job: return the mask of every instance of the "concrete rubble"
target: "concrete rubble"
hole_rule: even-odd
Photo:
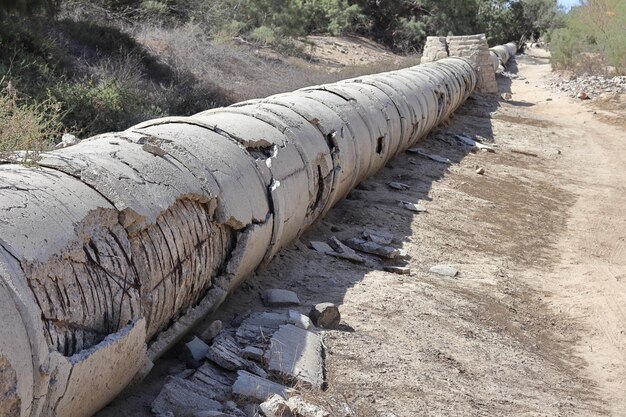
[[[297,294],[292,291],[281,289],[271,289],[265,291],[262,296],[264,304],[268,307],[275,307],[296,306],[300,304]]]
[[[40,155],[37,168],[7,163],[0,166],[0,262],[0,378],[12,396],[10,417],[87,417],[102,408],[157,359],[208,314],[216,310],[230,293],[258,268],[268,263],[283,247],[293,241],[366,178],[374,174],[442,122],[472,94],[481,75],[474,64],[460,58],[446,58],[436,62],[382,74],[369,75],[209,110],[189,117],[170,117],[146,121],[122,132],[102,134]],[[207,355],[228,372],[239,372],[241,393],[251,378],[266,381],[259,363],[239,357],[238,333],[222,331],[217,337],[202,337],[211,344]],[[184,387],[187,396],[199,395],[195,387],[174,379],[169,387]],[[223,411],[200,409],[183,413]],[[168,394],[161,404],[176,398]]]
[[[450,265],[440,264],[441,265],[436,265],[430,268],[429,271],[436,274],[449,277],[456,277],[458,274],[458,270]]]
[[[152,404],[152,411],[157,415],[193,416],[200,415],[246,416],[243,410],[251,405],[256,406],[267,416],[272,415],[270,410],[289,412],[298,417],[310,415],[325,415],[321,409],[299,397],[292,399],[303,386],[318,390],[325,386],[324,367],[324,356],[322,337],[310,318],[296,310],[276,310],[249,313],[233,327],[225,328],[213,338],[211,344],[197,369],[188,369],[170,377]],[[340,320],[338,309],[333,304],[327,303],[328,308],[319,308],[325,315],[326,320]],[[181,345],[185,349],[203,347],[203,342],[196,338]],[[325,320],[314,320],[320,324]]]
[[[554,90],[565,92],[569,97],[583,99],[595,99],[603,97],[610,96],[617,94],[626,94],[626,76],[614,76],[612,77],[606,76],[586,75],[574,76],[569,79],[558,79],[551,82],[550,87]]]

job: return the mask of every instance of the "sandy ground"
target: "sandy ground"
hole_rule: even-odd
[[[549,90],[550,63],[541,57],[519,56],[516,63],[522,80],[500,79],[500,91],[513,93],[509,102],[480,97],[469,100],[446,126],[433,133],[419,145],[454,162],[449,167],[414,155],[402,155],[352,193],[321,222],[283,252],[266,268],[248,280],[204,326],[217,317],[227,322],[246,310],[263,310],[258,293],[267,288],[289,288],[299,293],[304,313],[316,302],[330,301],[341,305],[343,329],[323,332],[327,353],[328,391],[308,394],[339,417],[341,404],[349,406],[355,416],[520,416],[626,416],[626,155],[626,133],[622,127],[601,122],[591,107]],[[342,239],[359,235],[364,228],[391,232],[402,240],[413,275],[404,276],[382,271],[382,263],[372,258],[366,267],[313,252],[307,243],[336,236]],[[167,375],[181,370],[174,351],[161,360],[145,382],[113,403],[96,416],[149,416],[149,405]],[[478,134],[496,145],[496,153],[468,153],[451,138],[454,133]],[[446,278],[429,273],[430,266],[440,263],[452,264],[461,271],[457,278]],[[428,212],[415,215],[397,206],[397,198],[426,205]],[[394,191],[386,185],[393,180],[411,185],[408,191]],[[475,167],[484,167],[485,175],[478,175]]]

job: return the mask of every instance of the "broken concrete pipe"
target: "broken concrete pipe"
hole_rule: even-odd
[[[322,216],[360,182],[377,171],[445,119],[474,91],[477,78],[472,66],[462,59],[450,57],[431,64],[314,87],[208,111],[189,117],[172,117],[148,121],[122,132],[97,135],[75,145],[41,154],[35,168],[10,164],[0,165],[0,311],[3,318],[0,336],[0,415],[16,417],[89,417],[115,397],[138,373],[145,376],[152,362],[204,316],[215,309],[239,283]]]
[[[500,45],[490,48],[490,54],[494,71],[497,71],[500,67],[500,66],[504,67],[511,58],[515,56],[518,50],[517,44],[514,42],[510,42],[504,45]]]

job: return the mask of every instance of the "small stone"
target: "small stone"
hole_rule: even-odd
[[[338,308],[335,304],[331,303],[320,303],[314,306],[313,306],[309,314],[309,316],[315,326],[322,328],[332,329],[337,327],[341,320],[341,316]]]
[[[430,268],[430,272],[433,273],[444,276],[453,277],[457,276],[458,272],[458,270],[450,265],[440,264],[441,265],[436,265]]]
[[[264,305],[268,307],[282,307],[289,306],[300,305],[300,301],[296,293],[292,291],[281,289],[269,289],[264,292],[262,296]]]
[[[260,404],[259,407],[260,411],[267,417],[295,417],[291,409],[288,405],[284,398],[279,395],[273,395],[267,400]]]
[[[480,175],[484,175],[485,173],[485,169],[482,167],[478,167],[480,168],[476,169],[476,174]]]
[[[551,101],[554,99],[550,98],[547,98],[546,101]]]
[[[402,191],[410,189],[410,186],[406,184],[398,182],[391,182],[387,185],[391,188],[397,190]]]
[[[309,317],[298,312],[294,310],[289,310],[288,314],[288,318],[287,322],[301,328],[306,330],[310,330],[313,326],[313,325]]]
[[[252,346],[247,346],[242,350],[241,355],[244,359],[250,359],[258,362],[262,362],[263,361],[264,353],[262,349]]]
[[[209,327],[200,334],[198,337],[206,343],[210,343],[223,329],[223,324],[221,320],[214,320],[209,326]]]
[[[413,212],[421,213],[422,212],[427,212],[427,209],[423,206],[418,204],[412,203],[405,201],[398,201],[398,205],[403,208]]]
[[[386,258],[391,259],[398,257],[400,253],[399,249],[391,246],[381,245],[372,241],[368,241],[363,239],[357,238],[351,238],[346,241],[346,243],[350,248],[382,257]]]
[[[385,271],[402,275],[411,275],[411,270],[409,267],[393,266],[384,266],[383,269]]]
[[[184,344],[183,355],[187,364],[187,366],[194,369],[200,367],[204,361],[205,357],[209,350],[209,346],[203,341],[197,337],[193,337],[193,339]]]

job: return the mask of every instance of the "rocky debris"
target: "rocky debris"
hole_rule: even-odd
[[[407,210],[418,213],[425,212],[427,212],[427,209],[423,206],[418,204],[405,201],[401,200],[398,200],[398,206]]]
[[[456,277],[458,274],[458,270],[455,268],[449,265],[443,264],[439,264],[441,265],[436,265],[430,268],[429,272],[444,276],[451,277]]]
[[[311,241],[310,243],[314,250],[318,251],[318,252],[344,259],[357,263],[364,263],[365,259],[349,248],[348,247],[349,251],[339,252],[334,249],[328,243],[317,241]]]
[[[346,245],[345,245],[338,239],[334,235],[329,239],[329,243],[336,253],[340,254],[341,257],[352,261],[357,263],[361,263],[365,262],[365,259],[356,253],[353,249]]]
[[[209,350],[209,346],[203,341],[197,337],[193,337],[193,339],[188,342],[184,344],[183,351],[183,355],[188,367],[193,368],[197,368],[201,366]]]
[[[475,148],[481,150],[485,149],[486,150],[490,152],[495,152],[495,149],[476,140],[469,137],[469,136],[461,134],[454,135],[454,137],[464,145],[467,146],[471,148]]]
[[[223,401],[230,397],[232,391],[231,387],[234,381],[234,379],[228,374],[219,369],[209,362],[206,362],[191,375],[190,380],[195,383],[203,386],[212,393],[212,399]]]
[[[294,395],[288,399],[287,404],[292,411],[299,417],[330,417],[330,413],[327,412],[319,407],[308,402],[300,396]]]
[[[153,413],[158,414],[172,413],[177,417],[193,417],[195,413],[208,410],[217,411],[224,410],[221,403],[213,399],[213,393],[204,387],[189,380],[173,376],[168,378],[168,381],[152,404],[151,408]]]
[[[322,340],[320,336],[314,333],[289,324],[282,326],[272,337],[268,354],[268,370],[282,377],[287,381],[296,381],[321,390],[324,382],[322,347]]]
[[[167,151],[166,151],[156,144],[152,143],[144,143],[142,146],[142,150],[156,156],[161,157],[167,155]]]
[[[381,245],[399,244],[400,240],[390,233],[383,231],[376,231],[369,229],[365,229],[362,233],[362,237],[365,239]]]
[[[285,400],[297,392],[288,386],[295,384],[321,389],[324,384],[324,360],[322,339],[314,330],[312,319],[295,310],[288,311],[250,312],[233,321],[235,328],[224,329],[216,335],[211,334],[212,342],[209,346],[196,336],[184,345],[186,358],[197,369],[185,369],[170,377],[152,405],[153,413],[164,416],[203,417],[244,417],[266,415],[292,415],[297,417],[326,416],[324,411],[298,397],[291,401]],[[317,313],[311,314],[320,326],[333,327],[339,324],[340,318],[338,309],[332,304],[317,306]],[[221,322],[211,324],[214,333],[223,326]],[[283,407],[267,408],[275,403]],[[232,397],[241,403],[242,407],[233,402]],[[257,407],[257,403],[263,403],[260,412]],[[279,411],[292,414],[275,414]]]
[[[583,99],[592,99],[609,94],[622,94],[626,93],[626,76],[615,76],[613,77],[584,74],[584,75],[570,78],[569,80],[558,79],[550,82],[551,89],[565,92],[569,97]]]
[[[241,355],[244,359],[248,359],[253,360],[257,362],[263,362],[265,353],[263,349],[257,347],[251,346],[247,346],[241,351]]]
[[[396,266],[383,266],[384,271],[398,274],[403,275],[411,275],[412,270],[408,267]]]
[[[259,405],[259,408],[265,417],[296,417],[292,411],[290,407],[282,396],[278,395],[274,395]]]
[[[485,173],[485,169],[482,167],[478,167],[476,170],[476,174],[480,175],[484,175]]]
[[[206,343],[210,343],[223,329],[223,324],[221,320],[215,320],[210,324],[208,328],[198,335],[199,338]]]
[[[341,319],[340,311],[336,305],[332,303],[320,303],[314,306],[313,306],[309,314],[309,316],[315,326],[322,328],[331,329],[337,328],[339,326]]]
[[[300,312],[293,310],[289,310],[288,315],[287,323],[292,324],[303,329],[308,330],[312,329],[313,325],[309,317],[300,313]]]
[[[268,289],[263,293],[262,297],[264,305],[268,307],[280,307],[295,306],[300,305],[300,301],[296,293],[292,291],[283,289]]]
[[[206,358],[210,360],[219,366],[227,370],[233,371],[245,369],[262,377],[266,377],[267,376],[266,372],[257,365],[241,357],[241,350],[238,344],[230,334],[222,333],[215,338],[206,356]]]
[[[396,182],[391,182],[387,185],[391,188],[396,190],[403,191],[410,189],[410,186],[404,183]]]
[[[278,395],[284,398],[288,397],[289,393],[294,391],[285,386],[260,377],[245,371],[238,371],[237,378],[232,388],[233,394],[249,399],[263,402],[273,395]]]
[[[393,259],[401,255],[400,250],[392,246],[381,245],[375,242],[366,240],[359,238],[351,238],[346,241],[346,243],[350,248],[389,259]]]
[[[429,153],[423,149],[418,147],[414,147],[416,148],[410,148],[405,152],[419,155],[440,163],[447,164],[451,164],[451,161],[447,158],[434,154]]]

